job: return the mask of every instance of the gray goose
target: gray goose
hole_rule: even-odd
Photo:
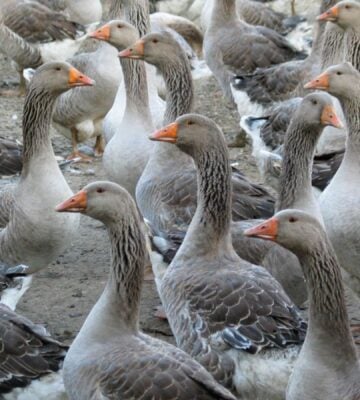
[[[74,87],[92,85],[93,81],[67,63],[47,63],[38,69],[31,81],[25,101],[23,117],[23,167],[19,182],[15,187],[5,188],[0,194],[0,245],[2,270],[12,272],[14,268],[20,264],[25,265],[16,269],[16,274],[30,274],[44,268],[71,244],[73,236],[77,231],[79,224],[79,215],[59,215],[53,212],[55,205],[73,193],[64,178],[56,161],[50,139],[50,123],[55,102],[60,94]]]
[[[103,158],[104,167],[109,179],[122,185],[134,196],[136,185],[148,160],[152,144],[147,140],[146,133],[150,131],[153,125],[153,118],[149,106],[149,91],[145,66],[144,62],[135,62],[122,58],[120,62],[123,70],[126,96],[126,107],[124,113],[119,112],[123,102],[122,89],[119,88],[114,104],[104,120],[105,137],[110,138],[106,146]],[[137,35],[143,35],[147,33],[149,26],[148,0],[139,0],[133,1],[127,0],[123,2],[115,2],[111,11],[111,16],[115,13],[124,15],[124,19],[138,30]],[[134,33],[127,31],[128,36],[124,36],[124,40],[132,40],[127,45],[134,41]],[[152,101],[157,95],[152,94]]]
[[[294,253],[299,259],[305,275],[308,287],[310,300],[309,314],[309,323],[305,341],[289,381],[286,396],[287,400],[311,400],[316,399],[339,400],[358,400],[360,396],[360,365],[350,330],[341,275],[340,266],[333,248],[323,228],[316,219],[304,212],[297,210],[284,210],[262,224],[244,233],[251,237],[258,237],[276,242]]]
[[[360,181],[359,167],[360,141],[359,137],[360,127],[359,123],[360,103],[360,73],[348,62],[329,68],[322,74],[306,85],[307,88],[325,90],[338,97],[344,109],[348,130],[348,134],[344,158],[338,170],[330,184],[321,195],[319,201],[327,232],[334,247],[341,266],[345,269],[348,275],[345,280],[360,296],[359,243],[360,216],[358,212],[358,204]]]
[[[26,318],[13,312],[6,306],[0,303],[0,340],[2,347],[1,351],[0,370],[0,397],[5,400],[23,398],[42,400],[49,399],[49,396],[54,399],[59,399],[64,397],[64,391],[62,381],[60,374],[56,373],[61,367],[68,347],[53,339],[44,327],[33,323]]]
[[[137,204],[145,219],[155,226],[155,231],[167,229],[175,225],[179,229],[184,229],[190,222],[196,206],[196,172],[192,159],[188,156],[172,146],[161,143],[156,143],[143,173],[137,185],[136,192]],[[142,59],[156,66],[163,75],[167,89],[167,107],[165,111],[164,124],[174,121],[179,116],[189,112],[192,108],[193,94],[193,86],[189,62],[184,52],[175,40],[168,33],[150,33],[119,54],[123,57]],[[234,189],[233,194],[234,207],[233,212],[234,220],[258,217],[273,213],[273,197],[259,186],[254,185],[241,174],[234,172],[232,176]],[[115,20],[110,29],[114,30],[118,29]]]
[[[230,85],[231,77],[231,73],[247,73],[252,72],[259,67],[265,67],[287,61],[297,57],[303,57],[303,54],[297,51],[280,35],[276,32],[264,27],[254,26],[249,25],[239,19],[236,10],[235,0],[214,0],[214,5],[209,26],[205,33],[204,40],[204,50],[205,60],[217,79],[227,99],[233,102],[233,97]]]
[[[281,286],[264,268],[253,265],[239,258],[231,243],[230,227],[231,219],[231,173],[225,140],[219,128],[210,120],[202,116],[190,114],[180,117],[173,123],[151,135],[152,139],[174,144],[192,157],[198,168],[198,206],[183,243],[161,281],[159,293],[178,346],[186,351],[209,370],[217,380],[246,399],[275,399],[284,398],[286,385],[305,333],[305,326],[296,307],[287,296]],[[198,135],[192,135],[195,128]]]
[[[80,212],[104,223],[110,236],[112,258],[108,281],[100,298],[94,306],[68,352],[64,364],[63,373],[65,386],[70,400],[82,400],[112,398],[127,400],[135,399],[184,400],[192,399],[197,400],[223,399],[235,400],[234,396],[215,381],[208,372],[184,352],[167,343],[151,337],[139,331],[139,309],[142,284],[146,259],[146,247],[139,216],[134,202],[128,192],[116,184],[108,182],[97,182],[88,185],[75,195],[58,206],[57,212]]]

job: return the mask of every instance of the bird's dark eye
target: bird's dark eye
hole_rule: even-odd
[[[121,29],[123,27],[121,26],[123,25],[119,24],[118,23],[117,28]]]
[[[345,5],[345,9],[349,10],[350,8],[351,10],[351,6],[349,5]]]
[[[188,123],[189,127],[190,125],[194,125],[194,122],[192,121],[188,121],[187,125]]]
[[[315,105],[319,104],[318,103],[316,100],[312,100],[312,104]]]
[[[290,223],[293,223],[298,221],[297,218],[293,217],[290,217],[289,220]]]
[[[56,67],[56,71],[61,71],[61,67]]]
[[[102,193],[106,191],[102,188],[99,188],[95,191],[98,193]]]
[[[158,39],[153,39],[152,42],[156,44],[157,42],[158,44]]]
[[[339,76],[343,75],[342,74],[342,72],[338,71],[335,73]]]

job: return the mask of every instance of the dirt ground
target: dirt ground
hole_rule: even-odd
[[[18,312],[28,317],[34,322],[44,324],[55,337],[67,343],[71,343],[89,312],[98,298],[106,283],[109,265],[109,243],[105,229],[100,223],[82,215],[80,230],[77,237],[68,250],[44,270],[34,276],[32,285],[17,307]],[[237,112],[227,109],[214,78],[208,78],[195,82],[196,90],[195,111],[212,118],[223,128],[229,143],[246,147],[231,147],[230,152],[232,160],[237,160],[242,171],[259,182],[254,160],[249,156],[249,147],[240,133]],[[144,281],[141,309],[141,327],[145,332],[173,342],[168,323],[153,317],[154,308],[160,304],[153,281]],[[23,98],[12,96],[0,96],[0,136],[21,139],[21,122]],[[78,164],[63,173],[74,192],[93,181],[106,179],[101,160],[97,160],[90,164]],[[0,54],[0,89],[17,87],[18,75],[5,58]],[[53,146],[57,155],[64,157],[70,152],[71,146],[67,139],[53,131]],[[18,178],[3,178],[0,183],[0,188],[9,183]]]

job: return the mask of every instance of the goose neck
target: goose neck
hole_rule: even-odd
[[[350,62],[357,70],[360,70],[360,27],[353,27],[346,30],[345,37],[345,60]]]
[[[121,63],[123,71],[126,95],[126,104],[125,115],[132,116],[141,117],[145,124],[151,121],[149,106],[148,90],[145,66],[144,62],[127,59],[121,59]]]
[[[190,112],[192,108],[194,92],[190,66],[185,54],[174,57],[174,58],[159,66],[164,78],[167,92],[166,99],[166,107],[164,119],[164,123],[165,125],[170,123],[180,116]]]
[[[138,29],[140,37],[144,36],[149,32],[150,28],[150,23],[149,4],[148,0],[125,0],[123,7],[124,14],[126,21],[133,25]]]
[[[134,219],[134,215],[125,215],[121,221],[115,221],[118,223],[111,223],[108,228],[111,246],[111,266],[107,285],[104,294],[107,303],[106,305],[120,324],[132,331],[136,331],[138,327],[140,300],[145,261],[145,241],[140,228],[140,222]]]
[[[330,347],[337,346],[337,350],[341,349],[342,354],[346,355],[348,363],[352,360],[356,362],[357,357],[350,331],[340,268],[334,252],[328,239],[324,238],[315,246],[313,250],[305,254],[298,255],[300,261],[303,267],[305,277],[309,290],[309,323],[307,340],[317,342],[321,342],[324,347],[327,343]]]
[[[344,50],[343,46],[343,42],[345,31],[340,27],[332,23],[327,23],[325,29],[323,37],[321,51],[321,70],[323,70],[330,66],[342,61],[342,57]]]
[[[50,155],[51,158],[54,155],[50,139],[50,127],[52,118],[52,114],[56,98],[57,97],[41,88],[35,86],[31,86],[25,100],[23,116],[23,171],[25,174],[32,160],[39,157],[41,155]]]
[[[236,5],[236,1],[234,0],[213,0],[213,5],[211,17],[212,22],[214,22],[217,26],[218,24],[219,23],[224,23],[230,20],[235,20],[237,16]]]
[[[320,126],[317,128],[313,127],[306,127],[295,119],[289,126],[284,145],[284,156],[282,166],[282,170],[279,187],[280,187],[279,196],[277,206],[278,211],[289,208],[299,207],[298,201],[313,200],[312,204],[317,202],[313,199],[312,186],[312,164],[317,142],[322,129]],[[306,208],[306,203],[303,207]],[[317,132],[313,130],[318,129]]]
[[[354,92],[355,95],[340,99],[344,112],[348,129],[348,136],[347,140],[345,158],[347,153],[354,152],[357,156],[358,160],[360,156],[360,100]]]
[[[231,215],[231,172],[225,143],[216,143],[212,147],[207,145],[204,149],[194,149],[194,153],[192,156],[197,166],[198,174],[197,180],[198,184],[197,203],[197,208],[183,243],[180,254],[184,252],[188,253],[193,251],[197,254],[202,254],[206,257],[218,256],[220,250],[229,255],[233,251],[231,241],[230,229]]]

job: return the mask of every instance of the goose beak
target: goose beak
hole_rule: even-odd
[[[140,60],[144,58],[144,41],[140,39],[134,43],[134,45],[124,50],[119,53],[119,57],[122,58],[140,59]]]
[[[176,143],[177,141],[178,125],[178,123],[174,122],[159,130],[150,135],[149,138],[150,140],[157,141],[172,143]]]
[[[316,18],[319,21],[325,21],[336,22],[338,18],[339,14],[339,7],[335,6],[334,6]]]
[[[324,90],[328,90],[330,85],[330,77],[328,73],[325,72],[323,73],[304,85],[304,88],[307,89],[313,89]]]
[[[95,81],[90,78],[79,71],[75,68],[74,67],[70,68],[68,79],[68,83],[70,87],[83,86],[91,86],[95,85]]]
[[[73,196],[63,202],[57,206],[56,206],[55,210],[58,212],[82,212],[86,210],[87,206],[87,193],[85,190],[81,190]]]
[[[266,221],[252,228],[245,230],[244,233],[245,236],[250,237],[259,238],[267,240],[276,241],[276,240],[278,233],[278,221],[276,217],[272,217]]]
[[[93,32],[89,34],[89,37],[95,39],[99,40],[108,41],[110,40],[110,26],[111,25],[107,24],[105,25]]]
[[[320,119],[322,124],[325,125],[330,125],[337,128],[342,128],[344,127],[337,115],[335,109],[333,105],[327,104],[324,108]]]

